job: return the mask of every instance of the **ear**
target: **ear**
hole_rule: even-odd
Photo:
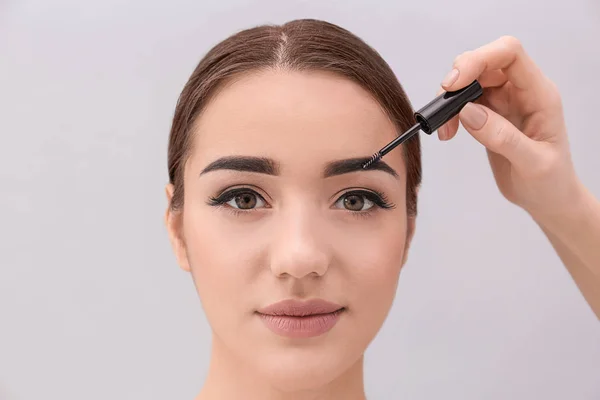
[[[402,263],[402,267],[405,264],[408,258],[409,249],[413,239],[416,228],[416,216],[410,216],[408,217],[407,226],[407,233],[406,238],[405,249],[403,258]]]
[[[183,211],[179,210],[175,211],[171,209],[171,204],[175,187],[170,183],[166,186],[167,208],[165,215],[165,225],[166,225],[170,241],[178,263],[181,268],[185,271],[190,272],[190,266],[187,254],[185,242],[183,234]]]
[[[416,227],[416,215],[408,216],[407,225],[407,232],[406,236],[405,249],[402,264],[403,267],[406,262],[408,257],[409,250],[415,233]],[[420,187],[416,187],[417,197],[418,199],[418,194]]]

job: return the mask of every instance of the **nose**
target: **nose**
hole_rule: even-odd
[[[273,274],[279,277],[291,276],[298,279],[308,276],[323,276],[328,270],[330,263],[330,253],[328,249],[328,242],[322,235],[323,231],[323,219],[316,215],[312,215],[307,211],[297,210],[293,212],[288,212],[280,217],[271,250],[270,267]]]

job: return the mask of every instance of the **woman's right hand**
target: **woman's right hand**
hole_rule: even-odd
[[[442,84],[443,90],[454,91],[466,86],[477,79],[484,88],[484,95],[474,103],[468,103],[458,115],[437,131],[441,140],[449,140],[455,136],[460,122],[473,137],[486,147],[495,180],[501,192],[508,200],[524,209],[537,219],[546,219],[569,211],[582,202],[584,189],[576,175],[571,158],[560,94],[556,86],[531,59],[518,39],[507,35],[476,49],[459,55],[454,61],[453,68]]]

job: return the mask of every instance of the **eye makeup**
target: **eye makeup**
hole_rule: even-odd
[[[336,203],[341,199],[345,197],[356,196],[360,196],[370,201],[375,205],[383,209],[391,209],[396,207],[396,205],[390,202],[385,194],[379,191],[363,188],[356,188],[354,189],[344,189],[346,190],[336,201]]]
[[[340,209],[355,215],[367,216],[378,209],[386,210],[395,208],[397,206],[390,202],[385,194],[379,191],[363,188],[352,188],[341,191],[332,196],[337,198],[334,204],[343,203]],[[258,209],[267,208],[271,208],[265,198],[254,189],[246,186],[227,189],[216,196],[211,196],[206,203],[210,206],[227,208],[230,211],[237,215],[244,213],[254,212]],[[365,204],[373,204],[365,210],[354,210],[345,208],[346,203],[354,206],[357,204],[361,206]],[[233,202],[233,204],[228,203]]]
[[[262,202],[267,203],[264,197],[257,192],[258,191],[247,186],[238,187],[232,188],[225,190],[215,197],[211,196],[208,201],[208,205],[215,206],[223,205],[233,200],[237,200],[241,197],[250,195],[254,197]]]
[[[346,191],[339,196],[337,194],[331,197],[337,196],[335,203],[337,205],[340,201],[347,202],[349,198],[356,197],[363,198],[362,203],[369,202],[373,205],[365,210],[356,211],[343,207],[339,209],[353,217],[358,218],[368,218],[373,216],[377,211],[394,209],[396,205],[390,202],[387,197],[383,192],[377,191],[371,189],[357,188],[352,189],[345,189]]]

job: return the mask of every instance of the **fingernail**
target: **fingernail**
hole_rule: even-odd
[[[448,127],[445,125],[444,125],[438,129],[439,139],[443,141],[447,140],[449,135],[448,134]]]
[[[486,122],[488,116],[486,111],[479,105],[474,103],[468,102],[463,108],[460,113],[460,117],[461,121],[471,129],[478,130],[482,128]]]
[[[458,79],[459,73],[458,69],[455,68],[446,75],[442,82],[442,86],[447,87],[451,86]]]

